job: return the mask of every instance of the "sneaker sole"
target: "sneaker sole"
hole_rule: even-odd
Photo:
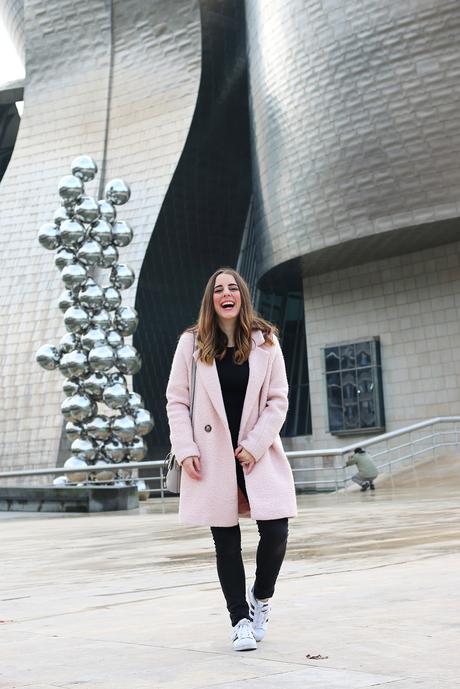
[[[257,643],[254,641],[256,640],[248,639],[238,643],[238,645],[233,644],[233,649],[236,651],[245,651],[256,650],[257,648]]]
[[[253,629],[253,634],[255,639],[257,643],[261,642],[263,640],[265,636],[265,631],[260,635],[254,630]]]

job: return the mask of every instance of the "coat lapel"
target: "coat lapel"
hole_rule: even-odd
[[[197,359],[197,352],[195,352],[194,356],[197,363],[197,375],[207,393],[214,408],[225,425],[227,423],[227,418],[219,379],[215,361],[210,365],[204,363]]]
[[[259,396],[267,371],[267,367],[269,359],[269,351],[259,346],[265,342],[261,331],[255,331],[253,337],[253,344],[249,359],[249,377],[240,425],[240,433],[246,426],[248,418],[254,406],[259,400]]]

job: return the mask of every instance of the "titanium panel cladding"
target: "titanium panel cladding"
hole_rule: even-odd
[[[453,0],[417,0],[401,3],[390,0],[246,0],[250,86],[250,100],[253,150],[254,212],[261,262],[259,275],[288,260],[373,234],[376,243],[382,233],[458,217],[460,196],[460,87],[460,44],[458,40],[460,25],[460,3]]]
[[[3,21],[12,38],[12,41],[20,57],[24,62],[24,0],[0,0],[0,17]]]

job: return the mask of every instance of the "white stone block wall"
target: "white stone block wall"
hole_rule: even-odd
[[[460,242],[378,261],[304,279],[304,295],[313,433],[309,448],[344,446],[370,436],[342,437],[332,436],[328,431],[328,423],[323,348],[328,345],[380,336],[381,347],[383,390],[387,432],[431,417],[460,414]]]

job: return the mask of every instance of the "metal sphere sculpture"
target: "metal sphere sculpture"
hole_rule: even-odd
[[[115,179],[105,184],[104,199],[98,201],[85,194],[84,183],[94,179],[97,173],[97,165],[90,156],[80,155],[71,163],[71,175],[63,176],[57,185],[61,204],[54,214],[52,222],[43,224],[38,233],[38,241],[47,250],[57,250],[54,263],[61,274],[63,289],[57,304],[63,313],[66,332],[58,345],[45,344],[36,352],[36,361],[46,370],[59,369],[65,378],[61,411],[66,421],[65,432],[71,444],[71,455],[64,464],[69,473],[54,480],[54,484],[103,482],[124,479],[126,474],[117,470],[117,463],[142,460],[147,452],[144,437],[153,429],[153,420],[138,394],[129,391],[126,376],[139,372],[142,358],[133,346],[125,343],[125,338],[133,334],[139,322],[135,309],[122,305],[121,291],[133,285],[135,274],[129,266],[119,262],[119,251],[133,240],[133,230],[126,221],[118,219],[116,207],[127,203],[130,197],[130,188],[122,179]],[[91,473],[91,466],[107,466],[107,471]],[[108,270],[108,280],[100,279]]]

